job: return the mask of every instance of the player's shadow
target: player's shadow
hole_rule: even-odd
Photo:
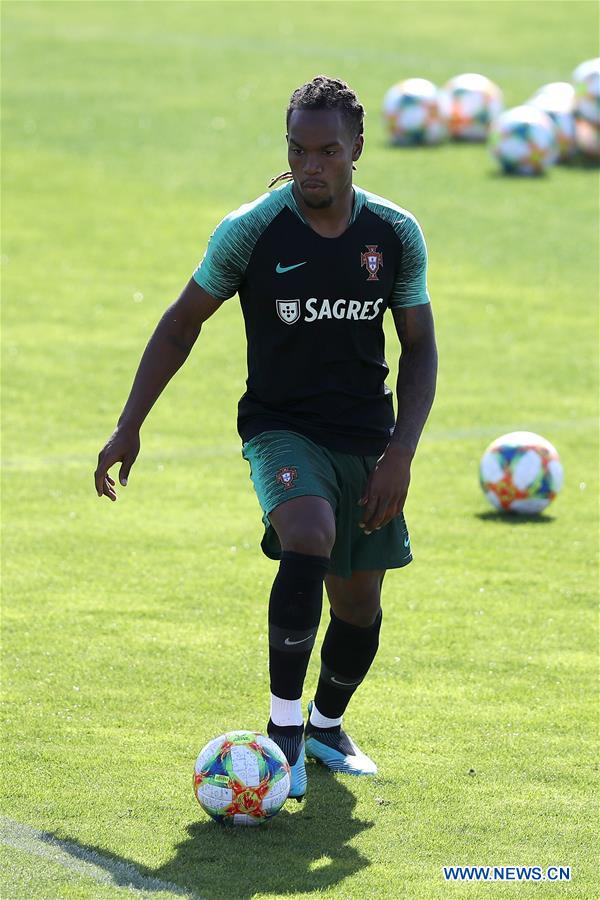
[[[135,871],[144,880],[143,891],[148,894],[164,890],[166,882],[184,896],[229,900],[244,900],[262,892],[279,896],[323,891],[371,864],[369,860],[348,842],[375,823],[354,818],[352,814],[356,803],[347,779],[339,780],[315,765],[311,765],[309,791],[302,807],[295,808],[295,801],[288,801],[282,811],[270,822],[258,827],[227,828],[203,817],[187,826],[188,837],[176,846],[174,855],[167,863],[155,868],[143,866],[100,847],[83,846],[71,837],[58,841],[62,850],[73,856],[92,856],[95,865],[104,867],[115,885],[129,884],[127,872]]]
[[[533,525],[547,525],[552,524],[556,518],[547,514],[542,515],[536,514],[512,514],[500,511],[491,510],[484,512],[475,514],[480,520],[513,526],[528,524]]]

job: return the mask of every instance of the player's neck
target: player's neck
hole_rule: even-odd
[[[310,227],[320,235],[327,238],[335,238],[344,233],[348,226],[352,215],[354,200],[354,190],[351,182],[345,191],[335,198],[331,206],[319,209],[312,208],[306,204],[299,192],[293,187],[294,197],[298,207]]]

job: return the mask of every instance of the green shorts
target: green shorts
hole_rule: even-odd
[[[379,570],[403,567],[412,561],[410,541],[404,516],[396,517],[382,529],[365,536],[359,525],[363,509],[357,504],[364,491],[369,474],[377,460],[378,456],[361,456],[329,450],[294,431],[265,431],[243,444],[242,455],[250,463],[250,473],[263,513],[265,532],[261,545],[265,555],[272,559],[280,559],[282,546],[269,518],[270,513],[282,503],[301,496],[319,496],[327,500],[333,509],[336,523],[336,538],[331,556],[330,573],[349,578],[354,571]]]

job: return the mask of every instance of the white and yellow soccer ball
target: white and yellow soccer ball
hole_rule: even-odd
[[[257,732],[232,731],[211,740],[200,752],[196,761],[194,775],[194,790],[197,800],[207,814],[222,825],[256,825],[263,824],[277,814],[287,799],[290,788],[290,767],[282,750],[269,738]]]
[[[447,137],[447,126],[440,107],[439,89],[431,81],[421,78],[409,78],[394,85],[386,92],[383,102],[383,120],[389,139],[393,145],[406,146],[423,144],[428,145],[440,143]]]
[[[574,156],[577,150],[576,143],[574,106],[575,96],[575,89],[569,82],[554,82],[542,86],[527,103],[546,113],[551,119],[555,127],[558,150],[558,162],[566,162]]]
[[[558,147],[555,128],[551,119],[545,112],[532,106],[522,105],[506,111],[499,116],[492,127],[490,134],[490,151],[507,174],[530,175],[539,175],[544,173],[549,166],[556,162],[558,155]]]
[[[576,116],[596,126],[600,126],[600,57],[582,63],[573,71],[572,79],[575,90],[575,110]]]
[[[480,482],[483,492],[495,509],[518,514],[537,514],[546,508],[560,490],[563,482],[563,470],[557,450],[548,440],[532,432],[518,431],[500,436],[488,446],[480,461]]]
[[[491,124],[503,110],[503,97],[500,88],[486,76],[475,73],[465,73],[450,79],[442,90],[441,104],[443,112],[448,120],[448,126],[451,137],[458,140],[475,141],[484,141],[487,137]]]

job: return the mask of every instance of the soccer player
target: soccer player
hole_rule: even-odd
[[[376,765],[342,729],[342,718],[354,692],[363,681],[377,653],[381,620],[381,590],[386,570],[404,566],[413,559],[403,511],[409,485],[411,463],[434,396],[437,361],[433,322],[426,283],[426,247],[416,218],[394,203],[352,185],[352,171],[363,150],[363,107],[345,82],[319,75],[292,93],[286,116],[289,171],[271,181],[276,188],[226,216],[213,232],[204,257],[178,299],[165,311],[144,352],[130,394],[116,428],[99,455],[95,479],[97,494],[116,500],[116,486],[108,470],[120,460],[119,482],[124,486],[139,451],[140,427],[162,390],[190,353],[204,323],[237,292],[246,324],[248,368],[247,388],[238,406],[238,428],[265,523],[262,551],[280,564],[270,594],[268,612],[271,703],[267,733],[284,750],[292,770],[291,796],[301,800],[306,790],[305,754],[335,771],[361,775],[376,773]],[[330,603],[330,620],[322,646],[320,675],[305,727],[301,701],[304,682],[321,615],[324,583]],[[383,319],[389,308],[401,346],[397,389],[397,416],[386,378]]]

